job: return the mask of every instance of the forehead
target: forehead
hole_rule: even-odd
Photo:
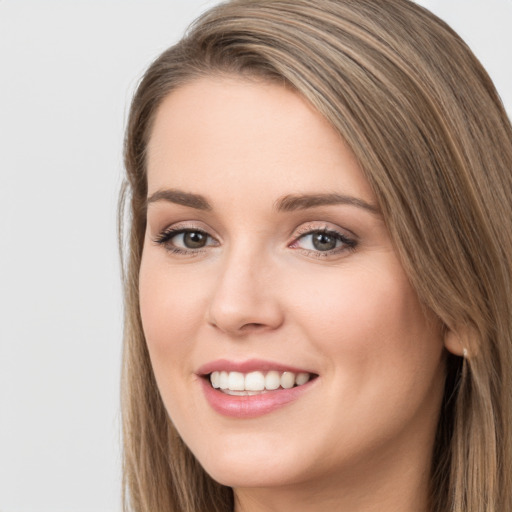
[[[371,199],[372,193],[354,155],[331,125],[298,94],[283,86],[277,84],[234,77],[211,77],[198,79],[173,91],[162,103],[157,112],[148,147],[148,186],[150,194],[158,189],[170,187],[193,191],[229,194],[231,189],[259,191],[262,187],[278,194],[293,192],[330,192],[333,188]]]

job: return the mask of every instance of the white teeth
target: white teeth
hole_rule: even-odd
[[[217,372],[213,372],[210,376],[211,383],[213,388],[217,389],[220,388],[220,372],[216,371]]]
[[[280,380],[280,376],[279,372],[275,371],[269,371],[266,376],[265,379],[265,388],[269,390],[274,390],[279,388],[281,384]]]
[[[289,389],[293,387],[295,383],[295,376],[296,375],[291,372],[284,372],[281,377],[281,386],[285,389]]]
[[[220,371],[219,386],[222,389],[228,389],[229,387],[229,383],[228,372],[224,371],[222,371],[221,373]]]
[[[228,387],[230,390],[235,391],[243,391],[245,388],[245,381],[244,374],[239,372],[229,372]]]
[[[295,380],[296,385],[300,386],[308,382],[310,378],[310,375],[307,373],[298,373]]]
[[[255,371],[245,374],[238,372],[215,371],[210,374],[210,379],[212,386],[216,389],[220,389],[229,394],[234,395],[253,395],[262,392],[275,390],[280,388],[287,389],[306,384],[310,379],[310,374],[303,372],[296,374],[292,372],[286,372],[270,371],[265,374],[259,371]]]
[[[250,391],[261,391],[265,389],[265,376],[260,372],[257,371],[249,373],[245,376],[245,390]]]

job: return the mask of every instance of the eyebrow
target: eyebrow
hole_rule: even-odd
[[[293,194],[284,196],[278,199],[274,204],[274,209],[279,212],[289,212],[301,210],[305,210],[321,206],[338,205],[346,205],[358,207],[368,211],[373,214],[380,215],[380,211],[378,207],[356,197],[332,193],[321,193],[319,194]],[[148,204],[160,201],[165,201],[200,210],[207,211],[211,211],[213,208],[204,196],[175,189],[158,190],[149,197],[146,202]]]
[[[148,205],[151,203],[159,201],[165,201],[196,209],[208,211],[212,210],[211,206],[204,196],[173,189],[166,189],[157,191],[147,198],[146,204]]]
[[[346,205],[353,206],[367,210],[373,214],[380,215],[380,209],[376,206],[356,197],[332,193],[324,194],[298,194],[286,195],[275,202],[275,210],[287,212],[331,205]]]

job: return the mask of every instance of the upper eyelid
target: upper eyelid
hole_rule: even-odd
[[[161,247],[171,253],[186,255],[190,256],[197,255],[204,252],[209,246],[217,246],[219,242],[206,231],[202,229],[187,227],[182,228],[169,226],[163,230],[155,237],[152,240],[155,245]],[[207,244],[204,246],[197,248],[193,248],[181,247],[172,242],[173,238],[188,232],[201,232],[208,238],[215,242],[212,244]]]
[[[346,238],[349,238],[355,241],[359,241],[359,238],[353,231],[343,227],[338,226],[334,226],[330,223],[324,222],[319,221],[318,223],[306,223],[295,229],[293,235],[295,239],[308,234],[318,232],[324,232],[338,234]]]
[[[160,236],[167,233],[174,232],[193,231],[197,231],[202,232],[215,239],[219,238],[217,234],[209,227],[205,227],[203,222],[191,221],[184,221],[182,222],[177,222],[167,225],[160,229],[156,230],[156,236]]]
[[[322,221],[312,221],[304,223],[293,229],[288,236],[294,242],[303,236],[318,232],[323,232],[337,234],[358,242],[359,237],[349,229],[337,226],[333,226],[330,222]],[[177,234],[188,231],[198,231],[204,233],[221,244],[223,238],[217,234],[213,229],[204,226],[203,222],[191,221],[183,221],[171,224],[156,232],[155,236],[151,237],[155,240],[162,237],[170,233]]]
[[[216,241],[218,239],[208,231],[202,228],[194,227],[186,226],[188,227],[182,227],[178,226],[176,227],[170,226],[158,232],[155,238],[157,240],[162,239],[168,235],[171,235],[171,238],[180,234],[188,232],[199,232],[203,234]]]
[[[314,230],[308,231],[299,235],[295,237],[292,243],[295,243],[299,240],[307,236],[317,233],[323,233],[329,235],[333,235],[340,240],[346,245],[355,246],[359,243],[356,238],[352,236],[348,236],[340,231],[331,229],[316,229]]]

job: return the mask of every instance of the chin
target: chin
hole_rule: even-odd
[[[299,446],[292,450],[291,445],[276,448],[275,444],[263,441],[258,442],[250,435],[247,443],[234,435],[232,440],[224,444],[214,442],[219,449],[195,452],[194,454],[205,471],[218,483],[231,487],[270,487],[290,484],[300,480],[301,466],[298,459],[302,458]]]
[[[216,464],[211,467],[203,467],[210,477],[220,484],[234,488],[251,488],[274,487],[288,485],[295,483],[298,479],[296,475],[285,473],[281,469],[269,467],[269,464],[264,465],[251,463],[247,461],[233,464],[231,467]]]

